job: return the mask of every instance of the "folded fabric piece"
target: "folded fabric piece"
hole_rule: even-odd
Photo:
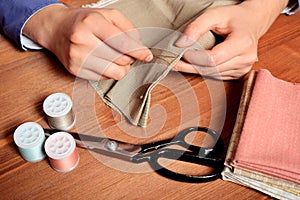
[[[298,183],[300,183],[300,103],[300,85],[287,82],[278,79],[272,76],[270,72],[266,70],[260,70],[257,76],[251,99],[238,145],[233,161],[234,167],[260,172],[272,176],[277,177]]]
[[[138,125],[144,127],[147,125],[148,112],[150,105],[150,98],[151,90],[165,77],[187,49],[183,48],[178,48],[173,45],[179,37],[181,33],[176,31],[182,31],[186,25],[202,13],[206,8],[234,4],[241,2],[238,0],[221,0],[217,1],[213,0],[190,0],[186,1],[178,0],[114,0],[107,6],[108,0],[102,3],[94,4],[85,7],[101,7],[103,6],[117,9],[123,13],[140,31],[142,41],[146,46],[150,48],[155,58],[149,63],[142,63],[138,61],[133,63],[129,72],[124,78],[118,81],[112,80],[102,80],[98,82],[90,82],[105,103],[125,116],[128,121],[134,125]],[[189,48],[196,49],[210,49],[215,45],[216,39],[212,33],[208,31],[199,41],[199,43]]]
[[[257,73],[253,70],[250,74],[247,81],[245,82],[243,91],[240,103],[236,121],[232,135],[230,141],[225,161],[225,167],[222,173],[222,177],[224,181],[229,181],[252,188],[278,199],[291,200],[300,199],[300,184],[296,182],[292,181],[286,179],[286,177],[283,178],[258,171],[257,168],[250,167],[242,167],[236,165],[235,154],[241,149],[237,148],[240,147],[239,143],[242,136],[243,127],[245,122],[245,119],[248,118],[247,112],[249,105],[252,100],[252,96],[254,85],[257,87],[261,87],[255,81]],[[257,144],[261,144],[261,137],[257,138],[256,136]],[[281,80],[277,80],[273,77],[272,77],[276,82]],[[274,80],[267,83],[272,84]],[[267,72],[268,76],[271,76],[269,72]],[[243,146],[248,145],[244,143]],[[280,99],[280,96],[276,97]],[[251,154],[251,151],[247,152]],[[290,83],[284,83],[287,84],[292,84]],[[266,93],[267,95],[270,93]],[[261,122],[264,123],[265,121]]]
[[[288,200],[300,200],[300,185],[294,182],[289,182],[285,180],[279,178],[275,178],[271,176],[267,176],[266,174],[255,172],[257,171],[249,171],[242,169],[234,168],[234,172],[227,166],[222,172],[222,176],[223,180],[233,182],[254,189],[271,196],[277,199]]]

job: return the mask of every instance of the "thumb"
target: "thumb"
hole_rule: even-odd
[[[212,16],[207,12],[205,13],[204,13],[188,25],[185,29],[182,36],[175,42],[175,45],[179,47],[186,47],[190,46],[199,40],[200,37],[207,32],[215,27],[216,23],[216,20],[212,19]]]

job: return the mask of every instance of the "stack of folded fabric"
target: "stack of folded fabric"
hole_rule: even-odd
[[[227,154],[225,164],[225,168],[222,174],[224,180],[232,181],[258,190],[269,195],[279,199],[300,199],[300,99],[300,85],[283,81],[273,77],[269,71],[265,70],[260,70],[256,75],[254,71],[250,76],[247,84],[244,89],[243,95],[240,104],[239,112]]]

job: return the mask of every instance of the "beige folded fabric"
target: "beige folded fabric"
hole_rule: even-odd
[[[165,77],[187,49],[174,47],[174,42],[180,37],[180,31],[184,30],[185,26],[197,17],[206,9],[210,7],[214,7],[224,5],[231,5],[240,2],[239,0],[147,0],[120,0],[118,1],[110,1],[114,4],[107,5],[109,1],[105,1],[101,3],[91,5],[88,7],[100,7],[104,6],[120,10],[138,29],[140,33],[142,41],[146,46],[150,48],[154,56],[153,62],[147,63],[142,63],[138,61],[133,63],[129,72],[124,78],[118,81],[112,80],[102,80],[98,82],[90,82],[106,104],[125,116],[128,121],[134,125],[138,125],[144,127],[147,125],[148,112],[150,105],[151,90]],[[209,49],[213,47],[216,41],[214,36],[211,32],[207,32],[199,41],[199,43],[189,48],[196,49]]]

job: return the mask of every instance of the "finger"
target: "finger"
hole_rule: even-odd
[[[225,41],[217,45],[210,50],[189,50],[185,52],[183,58],[190,63],[197,65],[204,66],[217,66],[219,65],[227,62],[235,57],[240,55],[240,49],[235,46],[236,44],[232,45],[230,40],[225,40]]]
[[[188,63],[184,61],[180,60],[173,68],[173,70],[182,72],[187,73],[199,74],[203,76],[208,76],[215,75],[219,74],[218,68],[214,67],[198,66]]]
[[[103,42],[99,42],[101,43],[95,48],[91,54],[92,55],[106,60],[112,62],[116,63],[118,65],[122,65],[122,66],[131,64],[135,61],[134,60],[132,57],[122,54],[119,52],[113,49],[104,43]]]
[[[91,53],[90,54],[97,57],[102,58],[108,61],[114,62],[119,65],[128,65],[133,63],[134,59],[131,57],[123,54],[118,51],[117,51],[106,44],[100,40],[94,35],[89,32],[79,32],[81,33],[77,35],[84,35],[84,39],[81,43],[80,50],[80,52],[86,51],[84,52],[90,52],[92,48],[93,49]]]
[[[96,20],[95,23],[97,24],[93,25],[93,32],[99,39],[103,41],[111,47],[120,52],[128,55],[134,58],[139,60],[148,62],[152,60],[153,56],[150,50],[139,42],[128,35],[116,26],[105,19],[100,22],[100,20]],[[105,27],[105,31],[101,30],[95,27]]]
[[[239,73],[241,74],[245,74],[250,71],[251,68],[254,63],[255,62],[247,62],[247,56],[239,56],[235,57],[225,63],[223,63],[217,66],[219,72],[222,73],[233,70],[241,72]]]
[[[198,72],[194,66],[188,63],[181,60],[179,60],[176,64],[175,66],[174,64],[173,70],[181,72],[188,73],[198,74]]]
[[[248,66],[240,67],[240,66],[235,68],[231,68],[227,70],[219,69],[223,71],[220,71],[220,75],[223,77],[228,76],[226,77],[231,77],[231,79],[238,79],[245,75],[251,70],[252,66]]]
[[[88,69],[82,69],[82,71],[81,69],[77,75],[77,77],[78,77],[89,80],[95,81],[104,80],[108,79],[108,78],[102,75],[100,75],[97,73]]]
[[[208,11],[201,15],[188,25],[185,29],[182,36],[176,41],[175,45],[179,47],[186,47],[190,46],[197,41],[198,41],[201,36],[205,33],[214,28],[219,20],[217,17],[217,15],[212,15],[210,11],[209,13]]]
[[[119,34],[109,38],[103,38],[103,41],[109,45],[109,46],[122,53],[132,57],[139,60],[147,62],[151,61],[153,58],[153,56],[150,50],[149,49],[130,37],[125,33],[124,32],[120,32]]]
[[[217,66],[217,73],[210,74],[210,76],[216,79],[223,80],[228,80],[239,79],[250,71],[252,67],[252,63],[245,62],[245,57],[241,56],[239,56],[232,59],[227,62]]]
[[[227,62],[216,67],[199,66],[192,64],[186,62],[181,60],[174,66],[173,70],[179,71],[181,72],[199,74],[203,76],[207,76],[220,80],[231,80],[240,78],[246,74],[250,71],[252,67],[252,63],[242,62],[246,59],[242,57],[235,57],[235,58]]]
[[[119,80],[125,76],[129,70],[130,69],[130,65],[122,66],[116,64],[112,62],[110,62],[104,59],[94,56],[89,56],[86,60],[82,66],[82,68],[87,69],[96,73],[102,76],[105,76],[112,79]]]
[[[215,66],[215,65],[210,54],[209,55],[209,51],[205,50],[189,50],[185,52],[183,57],[184,57],[185,60],[192,64],[200,66],[211,66],[211,67]]]
[[[239,70],[231,70],[227,71],[220,73],[220,76],[217,76],[217,77],[213,75],[212,77],[213,77],[219,80],[235,80],[240,78],[244,76],[246,74],[241,74]]]
[[[184,58],[185,60],[190,63],[196,66],[207,67],[216,67],[216,65],[213,60],[213,56],[209,55],[212,54],[211,51],[207,50],[190,50],[186,52],[185,51]],[[233,68],[233,66],[235,66],[239,64],[241,65],[245,65],[245,61],[240,59],[240,56],[236,56],[238,57],[234,57],[230,60],[217,66],[218,70],[218,72],[221,72],[229,70]],[[249,64],[247,63],[246,63],[247,65]]]
[[[212,60],[215,65],[219,65],[242,55],[248,60],[244,61],[245,62],[255,62],[257,59],[257,54],[256,52],[257,48],[256,46],[249,37],[245,37],[242,32],[232,32],[223,42],[219,44],[214,47],[209,51],[207,51],[210,55]]]
[[[107,9],[105,10],[101,10],[101,12],[108,21],[109,21],[119,28],[119,29],[127,34],[134,39],[138,41],[140,41],[141,40],[139,32],[131,21],[126,18],[122,13],[116,10],[110,9],[112,10]],[[111,17],[111,12],[113,12],[113,17]]]

